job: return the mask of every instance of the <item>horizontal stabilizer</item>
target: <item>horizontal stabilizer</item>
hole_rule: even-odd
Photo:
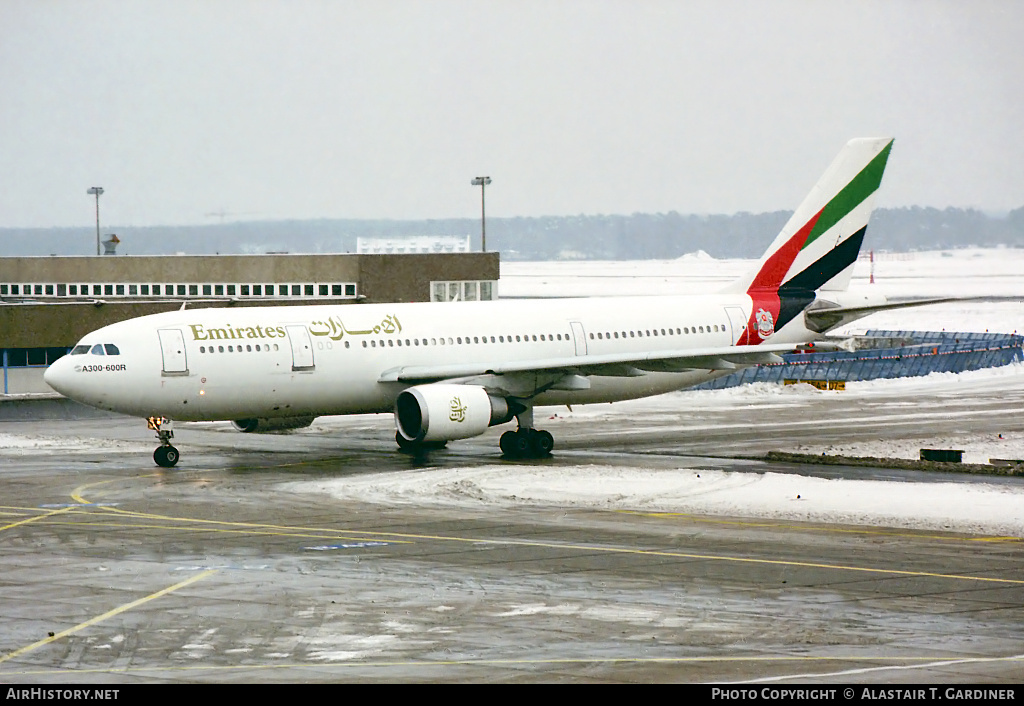
[[[960,301],[992,300],[992,297],[940,297],[903,300],[887,300],[883,302],[845,306],[824,300],[818,300],[804,312],[807,329],[819,333],[825,333],[846,324],[860,319],[874,313],[897,309]],[[1020,298],[1012,298],[1014,302]]]

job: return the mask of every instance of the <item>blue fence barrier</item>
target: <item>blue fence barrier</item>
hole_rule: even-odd
[[[884,341],[887,347],[859,349],[853,352],[840,351],[782,354],[782,362],[751,367],[701,385],[692,389],[720,389],[755,382],[770,382],[782,384],[785,380],[854,381],[922,376],[935,372],[960,372],[1002,366],[1024,360],[1024,337],[1015,334],[948,332],[925,332],[870,330],[861,339]]]

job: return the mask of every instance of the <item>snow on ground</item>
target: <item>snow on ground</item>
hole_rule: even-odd
[[[125,452],[152,451],[151,446],[137,443],[112,440],[104,440],[101,447],[96,439],[62,436],[17,434],[0,432],[0,459],[11,456],[52,453],[56,451],[67,452],[93,453],[100,449],[112,452]]]
[[[716,471],[695,466],[669,470],[646,470],[629,467],[587,465],[569,468],[496,465],[372,474],[332,481],[285,483],[282,491],[327,493],[340,499],[382,504],[411,504],[475,508],[523,506],[556,507],[734,516],[953,531],[1004,536],[1024,537],[1024,487],[981,484],[939,483],[908,483],[829,479],[787,474]]]
[[[880,439],[850,444],[795,445],[791,451],[799,453],[879,457],[884,458],[917,459],[921,448],[963,449],[963,463],[986,464],[991,458],[1010,459],[1024,459],[1024,433],[1005,431],[994,420],[992,431],[984,436],[966,435],[935,437],[910,437],[899,439]],[[958,373],[935,373],[922,377],[891,380],[877,380],[848,383],[846,393],[835,392],[823,394],[843,394],[853,405],[858,400],[878,399],[883,397],[894,400],[902,396],[909,399],[918,394],[950,392],[960,395],[968,395],[984,390],[1024,389],[1024,364],[1014,364],[1005,367]],[[808,386],[799,386],[809,388],[816,393],[822,392]],[[916,404],[912,401],[907,401],[908,408]]]

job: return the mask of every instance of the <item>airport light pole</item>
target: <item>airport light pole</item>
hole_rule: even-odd
[[[86,191],[88,195],[94,195],[96,202],[96,253],[98,257],[101,254],[100,249],[100,230],[99,207],[99,196],[104,193],[104,189],[101,187],[92,187]]]
[[[491,179],[488,175],[481,177],[476,177],[472,180],[471,185],[481,187],[481,207],[482,241],[482,251],[486,253],[486,235],[485,212],[485,186],[491,183]]]

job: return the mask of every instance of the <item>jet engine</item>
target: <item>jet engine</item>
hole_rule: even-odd
[[[395,406],[395,418],[399,434],[409,442],[442,441],[469,438],[481,434],[490,426],[506,422],[514,416],[504,398],[489,395],[483,387],[452,384],[428,384],[408,388],[398,395]]]
[[[261,418],[239,419],[231,422],[235,429],[244,433],[260,433],[309,427],[316,418],[311,416],[301,417]]]

